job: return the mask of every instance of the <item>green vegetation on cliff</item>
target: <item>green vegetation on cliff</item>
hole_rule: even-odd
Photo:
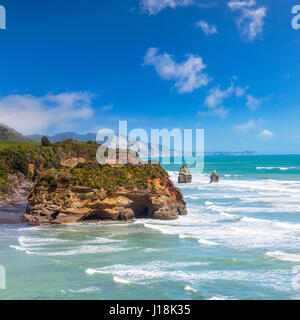
[[[5,198],[5,194],[9,193],[17,185],[20,175],[26,179],[33,181],[39,184],[55,188],[59,185],[63,184],[71,186],[74,185],[82,186],[91,188],[104,189],[108,192],[116,191],[121,188],[143,190],[147,188],[149,179],[168,177],[168,174],[159,166],[144,165],[136,166],[128,165],[120,167],[112,167],[108,165],[99,165],[96,161],[96,153],[99,146],[97,143],[91,141],[87,142],[80,142],[69,139],[62,142],[52,143],[48,146],[35,143],[21,144],[0,148],[0,199]],[[68,168],[61,165],[61,161],[72,158],[84,158],[86,163],[78,163],[75,168]]]
[[[54,169],[48,170],[41,174],[36,182],[36,186],[42,186],[54,188],[64,185],[67,188],[75,185],[90,188],[103,189],[109,193],[111,192],[115,192],[123,188],[128,189],[144,190],[149,187],[148,183],[149,179],[161,178],[168,177],[167,172],[159,166],[153,166],[149,165],[137,166],[128,165],[119,167],[112,167],[108,165],[99,165],[94,161],[90,161],[77,168],[72,169],[70,168]]]
[[[32,180],[34,177],[34,173],[38,173],[48,169],[55,168],[57,169],[61,167],[60,160],[75,157],[81,157],[87,159],[95,159],[96,152],[99,146],[97,143],[86,143],[69,140],[52,144],[49,147],[43,146],[39,143],[15,143],[9,144],[0,148],[0,196],[10,191],[11,187],[11,179],[8,179],[9,175],[17,175],[22,174],[24,177]]]

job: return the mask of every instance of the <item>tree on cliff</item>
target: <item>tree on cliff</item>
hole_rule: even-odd
[[[41,138],[41,142],[42,146],[48,147],[51,146],[51,143],[49,139],[45,136]]]

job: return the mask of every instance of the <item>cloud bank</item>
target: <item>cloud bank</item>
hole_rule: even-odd
[[[89,119],[93,114],[93,110],[91,106],[94,95],[87,92],[64,92],[66,93],[54,94],[50,93],[42,97],[38,97],[31,95],[21,95],[17,94],[0,97],[0,118],[2,122],[11,127],[24,134],[37,133],[41,132],[49,127],[62,128],[72,124],[73,121],[81,119]]]

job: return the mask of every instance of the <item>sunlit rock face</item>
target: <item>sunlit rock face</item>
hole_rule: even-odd
[[[56,170],[52,169],[44,172],[37,179],[29,196],[27,209],[23,217],[27,221],[33,223],[56,223],[60,224],[87,221],[118,220],[125,221],[142,218],[169,220],[177,219],[179,215],[186,215],[186,204],[180,190],[174,186],[167,173],[159,166],[144,165],[136,166],[128,165],[121,167],[112,167],[108,165],[97,167],[97,164],[90,164],[86,163],[80,168]]]
[[[180,170],[178,180],[179,183],[191,183],[192,181],[192,176],[189,169],[187,165],[183,165]]]

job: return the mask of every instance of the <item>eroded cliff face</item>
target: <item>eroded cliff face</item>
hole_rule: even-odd
[[[137,218],[148,218],[168,220],[177,219],[179,215],[186,215],[186,205],[180,190],[174,186],[167,174],[162,168],[145,165],[141,167],[128,165],[121,168],[111,168],[107,166],[90,169],[83,168],[56,170],[50,170],[43,173],[36,181],[29,196],[27,209],[22,218],[31,223],[74,223],[89,220],[131,220]]]
[[[31,179],[27,178],[26,176],[21,173],[16,173],[14,174],[8,174],[6,178],[7,189],[5,194],[0,194],[0,205],[2,204],[8,206],[13,206],[20,205],[26,203],[27,199],[27,197],[33,184]]]
[[[109,165],[99,165],[95,158],[99,145],[94,142],[79,142],[71,140],[66,141],[48,145],[28,145],[4,148],[0,152],[0,204],[15,204],[19,202],[25,203],[28,199],[27,209],[23,216],[24,220],[33,223],[70,223],[88,220],[129,220],[137,218],[172,219],[177,219],[179,215],[186,214],[185,203],[181,192],[171,182],[166,171],[158,164],[154,165],[148,164],[140,160],[136,154],[136,162],[124,165],[117,161],[117,164]]]

